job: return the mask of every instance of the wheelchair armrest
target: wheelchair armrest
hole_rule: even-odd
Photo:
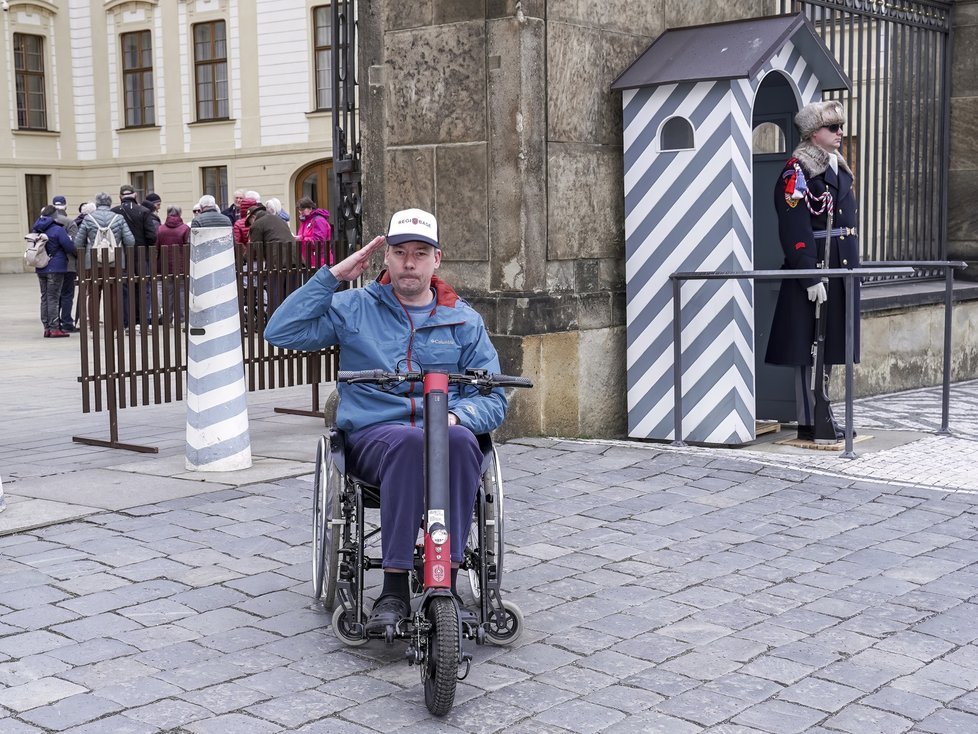
[[[480,450],[482,451],[483,457],[481,468],[481,473],[485,473],[490,467],[494,458],[492,437],[489,433],[476,435]]]
[[[345,432],[331,425],[326,435],[329,442],[329,448],[331,456],[331,460],[334,465],[341,474],[346,474],[346,437]]]

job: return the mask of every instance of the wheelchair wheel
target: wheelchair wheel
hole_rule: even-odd
[[[482,493],[486,498],[484,519],[486,552],[488,561],[495,565],[495,576],[497,589],[502,579],[504,546],[503,515],[504,494],[497,453],[493,447],[491,467],[482,475]],[[468,572],[469,584],[476,604],[481,602],[482,592],[480,581],[480,572],[478,568],[469,568]],[[474,553],[479,543],[479,517],[474,514],[467,544],[468,549]]]
[[[316,471],[314,485],[312,572],[314,598],[322,601],[326,609],[332,609],[335,599],[338,565],[340,533],[333,525],[333,521],[339,513],[340,494],[342,478],[329,458],[329,440],[323,435],[317,445]]]
[[[427,654],[421,670],[427,708],[433,715],[442,716],[450,711],[454,703],[457,681],[459,653],[459,636],[458,615],[454,603],[448,597],[437,597],[431,600],[426,612],[427,618],[432,627],[429,632]]]
[[[350,647],[358,647],[368,643],[368,638],[359,636],[353,633],[350,624],[349,614],[345,608],[341,606],[337,606],[333,611],[332,618],[332,627],[335,635],[342,643]]]
[[[523,614],[517,605],[509,600],[502,601],[502,611],[492,609],[486,636],[487,640],[498,645],[507,645],[513,643],[522,635],[524,624]]]

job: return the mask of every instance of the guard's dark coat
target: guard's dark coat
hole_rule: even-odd
[[[812,364],[811,349],[815,332],[814,303],[809,301],[806,288],[817,283],[817,279],[792,279],[782,281],[770,335],[765,361],[772,364],[800,366]],[[808,269],[817,267],[817,253],[823,245],[825,238],[819,238],[817,251],[813,231],[825,231],[827,214],[813,215],[803,199],[791,208],[785,198],[785,176],[779,175],[774,191],[775,207],[778,215],[780,242],[786,258],[781,269]],[[830,167],[820,174],[812,175],[805,171],[811,197],[819,197],[827,188],[832,192],[834,207],[833,229],[857,226],[857,205],[851,174],[840,165],[837,175]],[[828,315],[825,364],[845,364],[845,305],[843,280],[834,278],[829,281],[827,302],[822,305],[822,313]],[[858,267],[860,249],[857,237],[844,235],[831,238],[830,268]],[[858,280],[854,282],[856,288],[854,346],[855,363],[859,361],[859,297]],[[785,165],[786,172],[794,165],[794,157]],[[813,208],[818,209],[821,203],[813,202]]]

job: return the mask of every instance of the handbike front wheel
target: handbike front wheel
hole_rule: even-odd
[[[456,607],[452,600],[446,597],[435,597],[431,601],[426,612],[428,620],[432,626],[428,634],[427,654],[421,670],[427,708],[434,716],[445,716],[453,707],[456,690],[459,659],[459,622]]]

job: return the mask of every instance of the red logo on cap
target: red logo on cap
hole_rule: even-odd
[[[419,220],[415,217],[416,218],[412,218],[412,224],[417,225]]]

